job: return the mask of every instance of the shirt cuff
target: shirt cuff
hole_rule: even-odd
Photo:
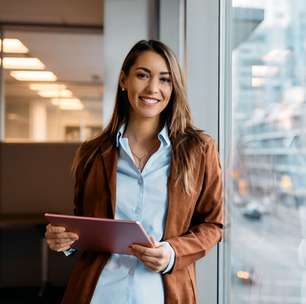
[[[170,253],[170,258],[169,262],[167,266],[162,272],[162,274],[165,274],[171,271],[174,265],[175,259],[175,252],[171,245],[167,242],[161,242],[162,246]]]
[[[62,252],[67,256],[70,256],[77,252],[77,249],[73,248],[71,248]]]

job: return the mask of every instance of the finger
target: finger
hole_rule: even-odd
[[[53,239],[65,239],[78,240],[79,238],[77,234],[76,233],[68,232],[57,233],[51,232],[46,232],[45,235],[46,238]]]
[[[72,244],[76,241],[75,240],[67,239],[55,239],[55,241],[54,239],[55,243],[60,245],[63,244]]]
[[[158,246],[159,243],[157,242],[154,236],[149,236],[150,239],[154,247]]]
[[[159,272],[160,270],[157,266],[151,263],[144,263],[145,267],[146,267],[150,270],[154,272]]]
[[[144,263],[147,264],[145,263],[149,263],[155,266],[155,267],[159,267],[162,266],[162,262],[161,260],[154,257],[146,256],[141,256],[140,260]]]
[[[62,246],[56,249],[58,250],[55,251],[59,252],[62,252],[66,250],[68,250],[72,247],[68,245],[64,246]]]
[[[50,232],[62,232],[66,231],[66,228],[62,226],[56,226],[49,224],[47,226],[47,231]]]
[[[50,249],[55,251],[59,251],[63,248],[68,248],[68,249],[72,247],[73,242],[57,243],[54,241],[49,241],[47,242]]]
[[[150,248],[138,245],[132,245],[131,247],[132,251],[140,255],[145,255],[160,258],[163,256],[163,247],[154,248]]]

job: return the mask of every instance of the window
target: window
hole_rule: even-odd
[[[226,303],[243,304],[306,303],[306,146],[305,138],[306,116],[305,104],[306,72],[306,25],[303,17],[306,13],[306,5],[304,0],[271,0],[261,1],[235,0],[233,4],[233,24],[239,19],[239,24],[232,33],[235,43],[232,53],[232,91],[233,127],[232,178],[228,181],[232,190],[229,201],[231,211],[227,216],[231,227],[229,239],[231,250],[230,254],[231,268],[229,277],[231,281],[230,296]],[[245,84],[247,78],[251,80],[249,89]]]

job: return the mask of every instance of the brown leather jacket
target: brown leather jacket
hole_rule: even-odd
[[[163,276],[166,304],[197,304],[197,297],[195,277],[195,261],[204,256],[222,237],[223,219],[222,177],[218,153],[212,138],[205,134],[203,138],[206,147],[205,152],[198,156],[198,165],[195,173],[196,189],[195,193],[191,195],[186,194],[179,185],[175,185],[173,166],[168,182],[168,193],[169,197],[164,239],[170,243],[176,254],[175,264],[171,272]],[[75,213],[88,216],[113,218],[115,209],[116,173],[118,150],[111,144],[102,151],[98,153],[93,162],[85,184],[83,198],[81,204],[78,197],[75,198]],[[97,281],[104,266],[109,258],[109,254],[88,252],[84,251],[80,256],[71,274],[62,304],[86,304],[90,303]]]

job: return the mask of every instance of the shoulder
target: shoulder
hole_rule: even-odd
[[[206,145],[213,144],[215,142],[214,138],[209,134],[202,130],[199,130],[198,132],[200,137],[204,144],[208,144]]]
[[[102,153],[111,148],[114,146],[113,142],[111,138],[111,137],[106,134],[103,133],[97,137],[87,141],[83,142],[79,147],[77,151],[77,154],[81,157],[95,152],[100,153],[98,152]]]
[[[210,148],[215,148],[216,144],[215,140],[211,135],[204,131],[200,129],[194,129],[190,134],[189,132],[190,142],[193,142],[195,147],[196,148],[200,149],[205,154],[206,151]]]
[[[209,134],[201,130],[199,131],[199,135],[203,144],[205,147],[207,149],[211,147],[215,147],[216,145],[216,140]]]

